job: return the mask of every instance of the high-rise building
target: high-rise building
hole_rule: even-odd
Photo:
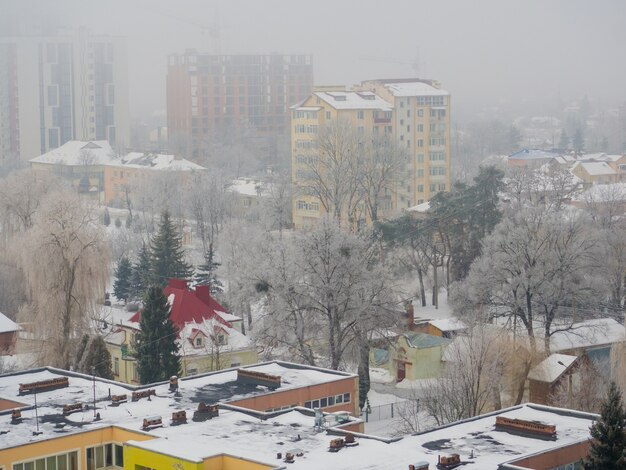
[[[341,175],[328,175],[330,166],[319,160],[326,157],[319,147],[319,132],[333,123],[342,122],[351,129],[353,137],[389,135],[397,149],[402,149],[403,164],[394,171],[394,181],[388,181],[381,196],[378,217],[385,218],[392,216],[401,210],[426,202],[438,192],[450,190],[450,96],[435,80],[407,79],[365,81],[350,92],[341,87],[319,87],[305,100],[291,108],[291,124],[292,180],[294,184],[293,213],[294,228],[309,226],[329,210],[311,187],[317,185],[327,189],[337,185],[333,190],[340,190],[336,180],[326,185],[320,180]],[[350,197],[351,208],[340,208],[342,219],[348,218],[351,226],[372,222],[364,201],[361,206],[354,202],[365,189],[361,188]],[[354,213],[346,214],[347,209]],[[318,183],[311,183],[312,178]]]
[[[125,38],[93,35],[84,29],[59,32],[51,36],[0,36],[0,160],[15,158],[27,160],[57,147],[71,140],[108,140],[112,145],[122,146],[129,145],[128,87],[126,45]]]
[[[394,108],[393,117],[394,136],[401,145],[405,146],[409,154],[407,165],[408,185],[398,192],[397,208],[401,209],[424,203],[438,192],[449,190],[451,184],[450,165],[451,161],[450,144],[450,93],[441,89],[439,82],[434,80],[416,79],[389,79],[364,81],[358,89],[372,91],[393,104]]]
[[[189,50],[182,54],[174,54],[169,57],[167,80],[167,120],[170,143],[182,147],[193,159],[201,159],[210,141],[219,133],[233,130],[244,131],[251,130],[253,134],[264,136],[287,135],[289,124],[289,107],[303,99],[311,93],[313,81],[313,65],[311,55],[224,55],[200,54],[193,50]]]

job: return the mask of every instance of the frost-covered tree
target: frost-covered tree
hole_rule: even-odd
[[[136,262],[132,265],[132,271],[130,281],[131,286],[129,296],[134,299],[138,299],[142,297],[150,283],[151,275],[150,253],[146,244],[143,244],[138,254]]]
[[[94,374],[99,377],[107,379],[113,379],[112,361],[110,353],[102,336],[98,335],[84,335],[81,340],[78,346],[74,366],[74,370],[88,374]]]
[[[80,332],[84,331],[97,301],[102,299],[108,277],[109,257],[102,226],[94,208],[73,194],[61,191],[48,196],[34,216],[31,228],[22,240],[22,264],[33,297],[28,320],[36,327],[35,335],[42,343],[41,353],[48,364],[65,368],[70,368],[73,341]],[[45,267],[40,261],[45,259]]]
[[[198,266],[194,276],[194,280],[197,285],[201,285],[210,286],[211,294],[213,295],[224,292],[224,285],[216,276],[216,271],[221,264],[215,260],[215,253],[211,244],[204,255],[204,263]]]
[[[597,280],[598,266],[597,235],[584,216],[535,207],[520,210],[505,217],[482,243],[482,255],[473,262],[468,277],[455,288],[456,311],[462,315],[482,309],[488,317],[505,319],[512,327],[525,331],[530,341],[531,349],[535,352],[537,337],[542,338],[546,352],[550,350],[550,339],[556,332],[570,329],[574,319],[574,309],[590,310],[604,294],[605,285]]]

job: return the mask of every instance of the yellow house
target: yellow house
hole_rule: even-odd
[[[392,344],[384,348],[373,348],[371,358],[372,362],[388,369],[389,373],[399,381],[406,380],[413,380],[438,377],[442,367],[442,358],[446,347],[451,341],[450,339],[418,332],[406,332],[396,337]]]
[[[583,182],[588,184],[595,183],[605,184],[618,182],[619,177],[617,171],[605,162],[597,162],[577,162],[572,169],[572,173],[583,181]]]

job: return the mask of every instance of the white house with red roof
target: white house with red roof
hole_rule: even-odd
[[[259,361],[256,349],[249,338],[242,334],[242,319],[225,311],[224,307],[211,296],[209,286],[197,286],[191,289],[186,280],[170,279],[164,291],[171,308],[170,318],[178,329],[179,354],[182,360],[182,376],[192,375],[230,367],[252,364]],[[111,309],[104,319],[107,325],[106,341],[112,356],[114,379],[129,383],[138,383],[139,379],[136,368],[136,361],[130,348],[133,335],[140,331],[141,310],[130,314],[120,309]]]

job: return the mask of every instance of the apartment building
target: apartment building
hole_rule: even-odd
[[[441,89],[440,83],[435,80],[411,79],[364,80],[359,88],[372,91],[393,104],[394,109],[393,118],[394,136],[402,146],[405,146],[409,154],[409,159],[406,167],[409,183],[398,195],[397,208],[403,209],[426,202],[438,192],[449,190],[451,185],[450,93]]]
[[[208,144],[217,133],[233,129],[243,133],[250,131],[259,136],[287,135],[289,123],[289,107],[311,94],[313,80],[312,55],[284,55],[278,54],[256,55],[218,55],[197,53],[194,49],[181,54],[169,55],[167,79],[167,118],[170,143],[175,142],[194,159],[202,158],[206,152]]]
[[[60,31],[52,36],[11,36],[0,37],[0,161],[20,158],[25,161],[58,147],[71,140],[107,140],[114,145],[127,145],[129,140],[128,91],[126,45],[125,38],[93,35],[86,29]]]
[[[390,217],[402,210],[424,203],[438,192],[450,189],[450,96],[435,80],[406,79],[366,81],[349,92],[343,87],[319,87],[307,98],[291,108],[292,180],[294,184],[293,223],[296,229],[312,225],[326,212],[332,212],[311,187],[310,181],[315,178],[319,179],[327,165],[319,164],[324,152],[319,150],[320,132],[336,123],[350,127],[353,136],[364,136],[362,144],[372,137],[386,135],[393,141],[395,147],[402,150],[402,167],[395,172],[393,184],[388,184],[381,195],[378,218]],[[355,214],[342,214],[342,218],[348,217],[352,226],[371,222],[372,216],[365,207],[357,204]]]

